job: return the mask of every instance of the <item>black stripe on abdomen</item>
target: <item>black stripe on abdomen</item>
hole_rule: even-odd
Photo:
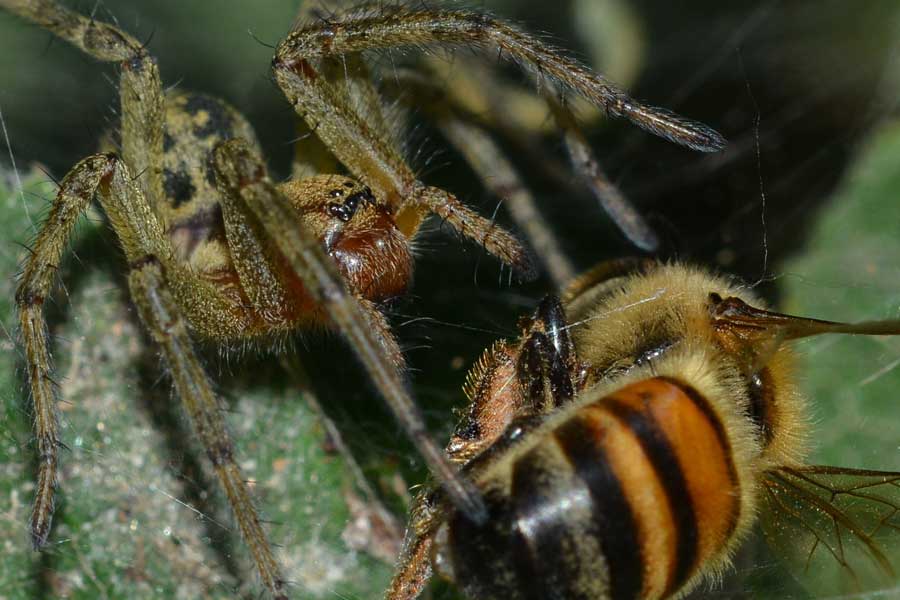
[[[592,519],[609,571],[611,600],[630,600],[638,598],[643,586],[643,564],[635,519],[618,478],[612,469],[599,438],[604,434],[602,430],[576,417],[561,425],[554,433],[560,446],[578,478],[582,480],[589,492],[592,503]]]
[[[578,516],[588,514],[592,503],[588,491],[567,466],[547,462],[546,456],[557,456],[555,445],[550,443],[534,449],[517,460],[512,467],[511,494],[513,525],[510,550],[510,556],[522,597],[544,600],[597,600],[583,584],[599,575],[602,557],[591,556],[583,539],[598,535]]]
[[[704,415],[711,426],[714,430],[726,460],[730,478],[735,494],[739,495],[740,487],[740,482],[734,460],[734,453],[725,427],[717,413],[706,398],[691,386],[675,378],[662,376],[661,379],[670,383],[681,389],[694,404]],[[768,383],[772,379],[767,367],[762,370]],[[737,514],[734,518],[736,526]]]
[[[478,598],[503,599],[512,597],[519,598],[509,591],[517,584],[516,575],[510,567],[508,555],[511,543],[509,501],[504,497],[486,493],[484,500],[489,512],[488,522],[481,524],[471,522],[462,511],[453,511],[448,523],[448,545],[456,582],[465,589],[467,596]],[[526,595],[523,600],[534,600]]]
[[[660,483],[665,491],[673,517],[676,540],[676,550],[674,570],[671,575],[669,589],[677,589],[690,575],[696,563],[698,550],[698,528],[692,501],[683,472],[675,451],[649,411],[639,411],[619,401],[613,396],[607,399],[604,407],[633,432],[652,466]]]
[[[715,433],[728,469],[729,479],[731,483],[731,493],[740,498],[741,484],[734,461],[734,453],[725,427],[717,413],[706,398],[690,385],[675,378],[662,376],[661,379],[670,383],[680,388],[694,404],[704,415]],[[742,503],[735,502],[733,511],[730,515],[730,521],[725,534],[729,537],[736,527],[739,519]],[[767,367],[763,371],[767,386],[771,384],[771,377]]]

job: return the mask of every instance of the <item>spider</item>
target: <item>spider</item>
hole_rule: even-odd
[[[406,290],[412,271],[410,244],[425,218],[432,213],[527,277],[533,270],[527,250],[510,234],[463,205],[452,193],[422,183],[399,152],[398,141],[371,81],[362,52],[405,47],[473,47],[497,51],[531,71],[550,90],[575,92],[615,116],[623,116],[651,132],[698,150],[720,149],[723,139],[705,126],[639,103],[599,76],[521,31],[480,13],[403,6],[354,8],[299,25],[278,45],[272,65],[276,83],[316,137],[300,144],[322,144],[353,176],[317,173],[316,154],[300,154],[293,178],[276,186],[268,176],[251,126],[238,112],[217,98],[179,90],[164,92],[156,63],[144,45],[114,25],[83,16],[49,0],[0,0],[0,6],[42,27],[96,59],[119,64],[120,126],[113,136],[118,152],[101,152],[81,160],[66,175],[25,264],[16,294],[39,460],[30,535],[36,549],[47,544],[53,513],[60,439],[43,304],[77,218],[97,196],[128,262],[128,287],[139,318],[160,351],[175,388],[221,484],[264,587],[276,598],[286,598],[288,586],[274,555],[241,472],[211,382],[193,347],[193,337],[223,345],[252,340],[266,341],[318,323],[342,332],[377,388],[455,505],[476,521],[485,515],[481,497],[435,446],[406,387],[403,356],[378,304]],[[578,134],[562,95],[546,94],[558,121],[571,136]],[[413,73],[396,79],[418,89],[430,84]],[[589,175],[586,159],[575,164]],[[451,123],[466,124],[455,112]]]

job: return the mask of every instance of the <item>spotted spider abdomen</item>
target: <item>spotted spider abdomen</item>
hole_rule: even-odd
[[[179,259],[188,263],[198,272],[205,273],[220,272],[229,268],[231,263],[225,237],[225,232],[213,164],[213,150],[219,142],[240,137],[258,149],[256,136],[249,122],[235,109],[223,101],[207,95],[189,92],[170,92],[166,98],[166,120],[163,141],[163,187],[164,197],[156,208],[163,221]]]
[[[162,174],[163,198],[147,198],[153,205],[172,243],[176,258],[180,261],[188,264],[195,273],[220,278],[221,274],[234,272],[229,250],[226,241],[224,223],[215,180],[213,149],[221,142],[235,138],[242,138],[259,152],[260,148],[254,129],[242,114],[223,100],[204,94],[172,89],[165,96],[165,121],[163,137]],[[101,151],[119,152],[121,145],[120,132],[116,126],[101,142]]]

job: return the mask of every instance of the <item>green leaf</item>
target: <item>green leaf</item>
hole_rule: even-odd
[[[813,226],[806,249],[782,266],[780,286],[783,296],[783,308],[790,313],[826,319],[850,321],[900,318],[900,122],[892,120],[876,131],[859,151],[857,160]],[[900,470],[900,337],[827,336],[809,339],[798,345],[802,361],[797,368],[803,378],[815,420],[813,424],[814,462],[849,467]]]

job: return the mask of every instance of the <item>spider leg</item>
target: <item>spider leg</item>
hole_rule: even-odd
[[[50,530],[54,508],[54,493],[58,483],[58,449],[60,443],[56,389],[51,378],[52,368],[47,336],[47,329],[43,314],[43,305],[51,290],[51,286],[63,253],[78,218],[89,204],[103,174],[101,162],[92,157],[80,162],[63,179],[49,214],[41,228],[24,266],[16,293],[20,329],[26,356],[26,369],[33,407],[34,431],[39,458],[36,490],[31,519],[31,536],[35,550],[44,547]]]
[[[542,135],[554,133],[557,125],[549,116],[547,105],[542,95],[517,83],[498,76],[495,66],[466,53],[459,53],[450,60],[440,55],[428,55],[424,61],[426,69],[453,101],[468,112],[489,118],[492,124],[502,121],[504,129]],[[582,123],[595,123],[604,115],[603,110],[581,96],[566,97],[567,102]],[[538,79],[533,82],[544,91],[546,82]]]
[[[564,138],[571,162],[600,204],[630,241],[643,251],[653,251],[658,247],[659,241],[656,235],[636,209],[626,200],[617,187],[613,185],[603,171],[583,135],[578,129],[573,115],[566,103],[555,99],[551,88],[544,93],[556,118],[557,125],[564,131]],[[542,246],[552,253],[553,249],[548,241],[546,228],[540,233],[532,230],[538,227],[536,220],[521,221],[516,213],[517,209],[525,210],[524,216],[531,216],[534,211],[527,211],[526,202],[519,202],[518,206],[512,206],[511,211],[519,226],[525,228],[535,247]],[[509,108],[503,100],[494,96],[507,90],[489,84],[478,89],[482,101],[490,103],[489,109],[495,112],[501,112],[507,120]],[[490,27],[499,27],[496,33],[500,38],[514,32],[520,37],[524,35],[500,23],[492,22]],[[352,29],[354,24],[337,20],[334,25],[335,29],[340,28]],[[446,101],[457,103],[459,99],[457,90],[450,90]],[[608,94],[617,94],[621,98],[627,98],[622,91],[616,90],[606,82]],[[564,272],[558,269],[555,274],[551,273],[560,288],[566,281],[558,276]],[[549,261],[558,267],[565,258],[558,254]],[[501,39],[485,40],[485,46],[493,42],[502,50],[504,46]],[[338,52],[332,43],[327,51],[322,50],[322,54],[329,56]],[[539,65],[537,70],[538,88],[545,72]],[[347,51],[357,52],[360,48],[349,42]],[[432,39],[427,42],[452,44],[452,41]],[[482,148],[487,147],[482,143],[474,139],[470,142]],[[464,70],[475,61],[463,60]],[[374,18],[370,12],[367,16],[361,13],[360,22],[366,18]],[[555,82],[567,85],[563,78],[557,77]],[[667,119],[680,120],[673,115],[665,114]],[[410,11],[405,14],[418,16],[422,14]],[[376,42],[372,42],[371,47],[382,47]],[[575,100],[581,100],[586,96],[576,96]],[[673,139],[691,145],[686,140]],[[692,124],[692,127],[703,128],[698,124]],[[366,37],[371,37],[371,32],[367,30]],[[386,16],[383,20],[387,23],[390,17]],[[455,79],[467,79],[464,75]],[[464,153],[466,146],[460,146]],[[446,18],[451,13],[443,13]],[[565,275],[575,275],[571,271]],[[419,39],[418,43],[427,43]],[[520,200],[513,197],[513,202]],[[468,15],[470,21],[474,16]],[[509,29],[505,33],[502,28]],[[457,17],[464,16],[461,12]],[[489,39],[491,34],[485,34]],[[674,139],[672,135],[665,136]],[[479,68],[473,65],[472,69]],[[514,35],[509,38],[516,39]]]
[[[399,349],[380,313],[369,303],[363,304],[347,291],[334,263],[317,240],[298,223],[296,210],[271,182],[261,161],[242,140],[231,140],[216,148],[216,168],[221,190],[248,206],[284,256],[292,270],[301,278],[307,290],[327,312],[333,322],[345,337],[366,369],[371,379],[431,470],[442,483],[455,504],[476,520],[483,518],[485,513],[482,499],[469,481],[460,476],[431,438],[424,424],[422,416],[396,366]]]
[[[151,335],[161,344],[178,391],[215,467],[245,539],[249,545],[264,583],[276,597],[286,597],[281,589],[283,582],[238,468],[231,459],[231,444],[208,381],[191,348],[185,325],[167,289],[162,286],[160,274],[164,268],[184,296],[194,296],[194,305],[188,304],[196,313],[205,309],[221,316],[229,303],[211,286],[205,286],[183,267],[173,260],[171,247],[159,221],[123,162],[114,154],[97,154],[80,161],[64,178],[50,212],[40,230],[31,254],[25,264],[16,295],[21,330],[26,351],[26,366],[34,409],[35,433],[39,455],[38,481],[31,522],[32,539],[36,549],[46,543],[53,512],[53,496],[57,483],[59,433],[55,392],[50,378],[51,370],[46,327],[42,309],[64,250],[77,220],[96,193],[134,271],[130,277],[132,293]],[[250,324],[235,317],[233,325],[244,330]]]
[[[538,258],[558,289],[562,289],[576,275],[576,270],[562,248],[557,237],[542,216],[535,199],[514,166],[477,117],[461,106],[453,95],[447,95],[444,90],[423,74],[410,70],[397,69],[393,81],[396,85],[392,91],[406,103],[422,109],[434,120],[444,136],[466,160],[488,190],[504,201],[504,205],[517,225],[526,235]]]
[[[139,184],[146,198],[163,199],[163,177],[161,163],[165,110],[165,99],[156,61],[139,41],[113,25],[87,17],[49,0],[0,0],[0,7],[20,16],[47,30],[100,61],[120,63],[121,69],[119,88],[121,124],[121,156],[134,173],[140,173]]]
[[[276,240],[282,229],[302,227],[297,218],[297,210],[275,189],[273,195],[291,208],[290,221],[279,225],[281,229],[273,230],[268,220],[260,215],[258,204],[269,200],[258,196],[251,198],[233,186],[235,174],[231,161],[244,159],[249,151],[248,145],[242,140],[226,143],[216,151],[217,180],[220,184],[220,199],[226,231],[235,267],[240,277],[242,287],[253,307],[274,328],[290,329],[296,326],[291,317],[282,313],[292,304],[289,292],[282,283],[283,271],[280,248],[272,248],[272,240]],[[381,349],[398,372],[404,372],[406,365],[399,345],[390,331],[389,324],[375,303],[358,295],[348,293],[360,306],[368,322],[366,326],[374,332],[381,345]],[[311,259],[333,262],[323,251]],[[260,161],[258,167],[264,168]]]
[[[653,252],[659,248],[659,238],[643,217],[604,172],[593,150],[582,132],[574,115],[577,110],[581,114],[584,107],[573,107],[571,100],[581,100],[577,97],[571,99],[560,97],[549,89],[542,89],[543,100],[535,97],[535,101],[539,100],[545,111],[549,107],[557,128],[563,131],[563,137],[570,163],[588,189],[614,223],[630,242],[644,252]],[[492,126],[499,128],[504,136],[518,145],[527,155],[529,147],[521,126],[515,123],[526,119],[523,115],[512,113],[506,104],[510,91],[488,83],[478,90],[482,100],[487,103],[485,110]],[[571,182],[571,172],[567,170],[561,174],[547,168],[547,175],[566,184]],[[539,157],[537,163],[542,167],[549,167],[547,157]],[[532,236],[528,226],[523,224],[513,213],[517,224]],[[569,280],[556,280],[558,289],[562,290]],[[451,101],[462,105],[462,100],[455,91]],[[456,76],[455,80],[465,79],[465,76]],[[530,241],[537,247],[533,236]]]
[[[558,290],[562,290],[577,274],[570,259],[562,249],[557,237],[541,215],[534,198],[498,145],[483,128],[465,117],[450,114],[438,118],[438,124],[442,132],[466,159],[488,188],[496,195],[506,199],[504,204],[518,227],[522,229]],[[571,163],[601,206],[628,240],[646,253],[658,249],[660,239],[638,211],[609,179],[600,165],[592,148],[578,127],[569,109],[555,102],[553,108],[558,122],[564,133],[564,139]]]
[[[559,240],[541,214],[534,196],[522,180],[518,172],[499,146],[485,130],[472,122],[455,115],[448,115],[437,122],[442,133],[464,157],[488,189],[499,198],[503,198],[505,207],[518,227],[523,231],[543,266],[557,288],[561,288],[576,275],[575,267],[561,246]]]
[[[343,55],[345,56],[324,58],[315,64],[326,79],[345,88],[346,97],[352,99],[352,105],[377,136],[382,139],[391,140],[396,147],[400,147],[400,137],[392,119],[389,123],[384,109],[382,97],[373,84],[373,78],[368,62],[360,55]],[[301,3],[295,21],[299,26],[310,21],[328,20],[337,12],[350,8],[345,0],[314,0]]]
[[[367,62],[360,56],[345,56],[338,59],[326,59],[316,62],[316,68],[320,70],[325,78],[334,82],[335,87],[343,87],[343,94],[348,98],[353,98],[352,106],[373,131],[373,135],[383,140],[392,140],[394,147],[400,147],[400,133],[403,128],[392,122],[393,128],[388,124],[382,104],[382,99],[372,83],[372,76]],[[322,173],[339,172],[335,157],[324,143],[314,133],[304,121],[298,124],[298,139],[295,144],[293,178],[298,179]],[[329,10],[324,9],[324,1],[301,2],[296,19],[296,23],[325,18],[332,13],[329,11],[336,8],[344,2],[328,2]]]
[[[417,193],[416,205],[425,207],[431,212],[440,217],[460,234],[476,241],[487,250],[515,269],[519,276],[526,280],[535,279],[537,273],[530,254],[505,230],[490,219],[483,217],[462,203],[451,193],[440,188],[423,186]]]
[[[558,125],[563,132],[564,141],[571,164],[600,204],[603,209],[629,241],[643,251],[652,252],[657,250],[660,243],[659,238],[637,209],[633,206],[614,183],[607,177],[590,145],[578,126],[571,109],[562,101],[547,94],[546,98]]]
[[[156,343],[160,346],[178,395],[181,399],[225,492],[243,537],[249,547],[263,583],[276,599],[286,599],[285,582],[259,518],[244,477],[234,458],[234,447],[221,414],[219,403],[211,384],[193,349],[186,322],[179,308],[165,282],[161,263],[155,256],[149,255],[132,263],[129,275],[129,288],[141,319]]]
[[[485,108],[487,121],[468,110],[457,92],[446,93],[443,87],[422,74],[408,69],[396,71],[391,91],[408,103],[423,107],[437,123],[443,134],[467,160],[488,189],[505,200],[505,205],[519,228],[523,230],[558,290],[562,290],[577,275],[573,265],[561,248],[556,236],[543,218],[531,193],[523,184],[515,168],[487,132],[488,127],[498,127],[504,136],[521,146],[525,145],[521,132],[513,124],[494,86],[488,84],[478,91],[489,105]],[[542,105],[551,109],[558,128],[562,129],[571,164],[605,211],[628,239],[643,251],[651,252],[660,245],[657,236],[640,214],[615,185],[606,176],[567,103],[546,92]],[[444,74],[429,63],[429,70],[438,78]],[[542,156],[540,163],[546,167],[547,158]],[[565,179],[571,180],[571,173],[566,171]],[[467,78],[457,75],[456,80]]]
[[[400,6],[379,8],[369,5],[325,21],[314,22],[295,30],[279,44],[275,60],[276,78],[282,79],[283,73],[294,72],[300,84],[310,88],[319,88],[318,74],[309,62],[326,57],[405,47],[426,48],[442,47],[447,48],[461,47],[492,51],[511,59],[539,77],[548,79],[561,89],[575,92],[613,116],[624,117],[649,132],[696,150],[713,151],[723,149],[725,142],[721,135],[705,125],[679,116],[667,110],[640,103],[600,75],[563,55],[560,51],[505,23],[479,13],[457,10],[416,9]]]
[[[367,318],[376,338],[382,340],[383,351],[398,372],[404,372],[406,368],[406,362],[396,338],[393,334],[387,319],[374,302],[370,300],[357,296],[356,300],[359,304],[363,313]]]
[[[466,158],[485,183],[494,193],[507,198],[506,204],[515,222],[526,234],[548,272],[560,290],[576,275],[571,263],[561,249],[549,227],[545,225],[529,192],[521,186],[511,164],[500,153],[500,149],[484,131],[487,124],[465,107],[466,101],[462,91],[454,89],[446,91],[419,74],[405,70],[397,76],[400,86],[413,87],[416,92],[415,99],[428,98],[426,109],[437,119],[443,133]],[[577,122],[567,99],[561,97],[551,89],[543,89],[542,106],[550,108],[557,126],[562,131],[571,164],[601,206],[628,240],[645,252],[653,252],[659,247],[659,239],[638,211],[607,177]],[[514,122],[525,118],[518,114],[510,114],[510,108],[505,103],[511,91],[489,83],[480,87],[477,91],[490,124],[501,129],[506,136],[522,145],[521,127]],[[465,69],[476,71],[486,77],[485,70],[471,60],[464,60]],[[436,79],[445,74],[433,59],[427,66]],[[466,81],[466,74],[454,77],[455,82]],[[466,90],[473,86],[463,83],[461,87]]]
[[[123,166],[113,155],[97,154],[80,161],[64,178],[50,211],[39,232],[30,255],[25,263],[16,294],[20,326],[26,353],[26,367],[34,412],[34,424],[39,456],[38,479],[31,521],[32,540],[36,550],[45,544],[49,533],[54,506],[53,497],[57,482],[59,434],[56,397],[51,377],[51,366],[43,304],[50,292],[53,279],[78,217],[83,213],[97,191],[108,194],[114,189],[121,192],[131,180],[117,165]],[[107,213],[127,254],[139,253],[144,248],[159,249],[155,242],[162,239],[162,231],[154,214],[141,196],[140,202],[122,202],[118,205],[108,207]]]
[[[334,66],[334,57],[340,54],[306,57],[298,53],[289,41],[293,39],[293,34],[279,45],[273,65],[276,80],[286,96],[314,133],[349,170],[367,184],[396,210],[395,221],[402,232],[409,238],[415,234],[428,212],[435,212],[460,233],[481,243],[487,251],[514,267],[525,276],[531,275],[532,267],[528,253],[513,236],[487,219],[465,207],[451,194],[437,191],[422,184],[401,156],[391,136],[378,136],[381,125],[369,123],[365,114],[372,111],[358,109],[350,96],[340,89],[341,80],[336,84],[329,82],[325,73]]]

